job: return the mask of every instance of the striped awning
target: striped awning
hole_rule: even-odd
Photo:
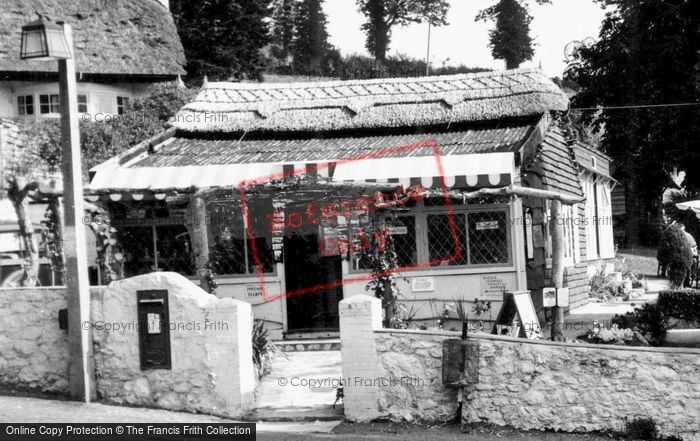
[[[129,199],[140,200],[147,194],[161,200],[175,192],[185,192],[203,188],[224,187],[237,188],[241,182],[264,182],[295,174],[309,174],[328,178],[336,182],[355,182],[397,183],[406,188],[415,184],[428,188],[441,188],[443,175],[446,187],[467,189],[506,186],[513,182],[514,156],[512,152],[490,153],[441,156],[439,160],[432,156],[421,156],[329,161],[322,162],[219,164],[196,166],[150,167],[107,167],[99,169],[86,189],[87,200],[95,201],[101,197],[116,200]]]

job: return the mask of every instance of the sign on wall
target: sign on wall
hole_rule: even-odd
[[[434,277],[415,277],[411,279],[411,288],[412,292],[433,292],[435,289],[434,281]]]
[[[480,292],[486,299],[501,301],[503,297],[503,294],[506,290],[506,283],[500,274],[486,274],[481,276],[480,281]]]

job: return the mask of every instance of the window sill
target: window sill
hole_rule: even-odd
[[[214,278],[217,284],[241,284],[258,283],[260,280],[257,275],[230,275],[216,276],[215,274]],[[280,282],[280,277],[275,274],[267,274],[262,276],[263,282]]]
[[[516,272],[516,269],[513,265],[509,264],[504,266],[495,266],[491,265],[480,267],[435,267],[405,270],[397,273],[397,278],[404,277],[417,277],[438,276],[461,275],[477,274],[496,273]],[[366,274],[370,272],[366,271],[351,271],[348,275],[350,276]]]

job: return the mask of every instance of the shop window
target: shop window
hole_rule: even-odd
[[[397,262],[400,267],[417,264],[417,249],[415,216],[400,216],[388,222],[388,231],[393,242],[397,258]]]
[[[127,226],[119,229],[119,243],[123,247],[125,259],[124,266],[127,277],[158,271],[172,271],[187,276],[195,276],[195,266],[189,234],[184,225],[154,225],[150,226]]]
[[[88,99],[86,94],[78,94],[77,98],[78,112],[83,113],[87,113],[88,111]]]
[[[247,221],[243,215],[241,206],[229,200],[213,201],[208,204],[207,211],[209,219],[209,257],[214,273],[220,275],[227,275],[256,274],[256,266],[254,250],[256,250],[263,273],[274,273],[274,265],[271,234],[267,218],[267,214],[272,212],[272,205],[270,199],[253,199],[248,201],[250,228],[255,238],[251,239],[247,230]]]
[[[453,215],[444,214],[432,214],[427,216],[428,254],[432,266],[443,265],[447,264],[452,265],[462,265],[466,264],[467,260],[465,241],[466,234],[465,229],[464,214],[458,214]],[[453,233],[450,221],[451,217],[454,222],[455,231]]]
[[[18,115],[23,116],[30,115],[34,115],[34,110],[33,95],[23,95],[17,97],[18,111]]]
[[[506,213],[502,211],[495,212],[474,212],[468,214],[469,232],[469,263],[472,265],[497,264],[508,263],[509,259],[508,236],[508,231],[506,217]]]
[[[39,94],[40,108],[40,113],[45,114],[60,113],[59,98],[59,94]]]

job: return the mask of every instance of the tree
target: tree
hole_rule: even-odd
[[[57,120],[22,121],[22,143],[25,147],[20,157],[7,170],[7,194],[17,212],[19,232],[27,254],[27,265],[17,283],[26,286],[34,286],[38,280],[39,262],[39,249],[28,210],[29,199],[49,200],[49,211],[46,224],[48,229],[45,239],[52,265],[60,275],[62,271],[61,222],[60,195],[45,175],[54,175],[60,170],[61,152],[60,127]],[[90,168],[161,132],[178,109],[193,98],[195,91],[178,87],[173,82],[153,85],[148,94],[130,103],[125,114],[104,122],[80,122],[81,146],[85,181]],[[98,240],[98,255],[105,267],[105,275],[112,278],[119,275],[118,264],[113,257],[119,253],[113,242],[115,231],[90,225]],[[90,203],[86,208],[94,214],[104,214]]]
[[[698,49],[700,45],[700,2],[681,0],[660,1],[614,0],[596,0],[608,9],[600,31],[598,41],[591,45],[582,45],[575,52],[564,77],[577,84],[581,91],[572,99],[572,107],[597,108],[601,110],[581,112],[583,121],[603,133],[600,147],[613,158],[613,175],[625,188],[627,219],[624,232],[629,245],[653,244],[659,235],[657,225],[661,225],[661,196],[669,181],[669,172],[677,170],[686,172],[684,186],[689,191],[700,190],[700,173],[695,166],[700,159],[700,148],[696,141],[700,133],[700,106],[655,106],[676,103],[697,102],[700,98],[697,81]],[[625,109],[618,106],[634,106]]]
[[[528,10],[527,4],[520,0],[499,0],[496,4],[480,12],[477,16],[476,21],[495,21],[495,28],[488,32],[493,58],[506,60],[506,69],[516,69],[525,61],[531,60],[534,54],[533,41],[529,34],[532,17]],[[535,0],[539,4],[549,3],[549,0]]]
[[[294,36],[295,6],[295,0],[278,0],[275,6],[273,15],[272,36],[272,55],[284,64],[290,55]]]
[[[377,62],[384,64],[391,39],[391,28],[396,25],[403,26],[413,23],[420,23],[426,21],[434,26],[447,25],[446,16],[449,9],[449,2],[445,0],[357,0],[358,9],[368,20],[361,26],[366,35],[366,48]]]
[[[216,80],[242,79],[246,78],[260,80],[264,65],[262,49],[270,43],[268,20],[271,15],[270,0],[173,0],[170,5],[185,52],[186,58],[187,81],[191,84],[200,82],[203,76]]]
[[[330,46],[328,42],[328,34],[326,29],[327,19],[322,7],[322,0],[301,0],[296,9],[294,21],[295,27],[294,38],[291,49],[293,58],[294,72],[305,73],[319,72],[322,67],[329,52]]]

